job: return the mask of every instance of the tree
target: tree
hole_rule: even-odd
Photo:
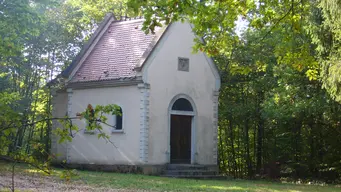
[[[309,29],[314,43],[317,45],[318,59],[322,66],[321,71],[323,85],[333,98],[339,102],[341,102],[341,88],[340,84],[341,80],[340,61],[341,46],[340,42],[341,36],[341,5],[340,1],[334,0],[321,0],[316,3],[317,7],[313,9],[314,13],[311,25]]]

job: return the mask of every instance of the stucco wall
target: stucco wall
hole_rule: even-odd
[[[175,23],[168,29],[145,65],[142,70],[144,81],[150,84],[150,104],[149,109],[150,113],[149,120],[149,137],[148,160],[149,164],[159,164],[168,163],[169,153],[169,145],[170,141],[169,130],[168,108],[172,99],[179,94],[184,94],[190,97],[194,102],[198,112],[195,124],[195,142],[196,150],[195,163],[202,164],[216,164],[216,140],[214,140],[216,129],[216,123],[214,117],[214,110],[215,100],[214,91],[217,91],[217,80],[204,54],[200,53],[196,54],[192,54],[193,39],[194,37],[189,24]],[[189,58],[189,72],[178,71],[178,57],[185,57]]]
[[[52,115],[54,117],[63,117],[66,115],[67,109],[67,101],[68,97],[66,92],[53,92],[52,103],[53,104]],[[60,138],[53,134],[51,136],[51,151],[54,156],[54,161],[62,162],[62,161],[66,160],[66,144],[64,143],[59,144],[58,141],[59,139]],[[60,129],[61,125],[57,120],[53,120],[53,130],[54,130],[59,127]]]
[[[107,88],[99,88],[76,90],[72,90],[71,103],[71,116],[75,116],[77,112],[83,112],[89,103],[93,106],[99,105],[116,104],[122,107],[123,113],[123,133],[112,133],[112,128],[105,125],[103,125],[104,132],[110,135],[110,140],[115,144],[108,143],[103,139],[98,139],[97,135],[93,135],[80,131],[69,145],[68,143],[68,163],[91,164],[139,164],[139,144],[140,128],[139,124],[140,112],[140,93],[138,87],[134,86],[113,87]],[[85,120],[76,120],[74,121],[81,129],[85,128]],[[113,124],[114,118],[113,116],[108,116],[108,124]]]

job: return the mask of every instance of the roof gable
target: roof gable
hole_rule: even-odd
[[[168,40],[168,36],[172,34],[174,31],[178,31],[180,30],[182,34],[189,33],[191,33],[194,39],[195,37],[202,41],[204,43],[205,43],[203,39],[203,38],[198,37],[193,31],[193,27],[191,23],[187,21],[183,22],[178,21],[176,22],[172,22],[172,23],[168,25],[166,29],[161,31],[163,33],[162,34],[158,36],[159,35],[156,36],[157,40],[156,39],[155,44],[148,55],[147,58],[146,57],[138,68],[140,70],[142,70],[142,74],[148,74],[148,68],[155,62],[153,61],[159,50],[163,49],[164,43],[167,41],[175,41],[173,40]],[[206,61],[208,66],[210,67],[210,71],[211,71],[215,78],[216,84],[215,90],[219,91],[220,89],[221,83],[220,74],[218,69],[212,57],[209,57],[205,52],[199,51],[198,50],[198,54],[202,54],[204,57]],[[183,24],[188,27],[189,30],[183,31],[175,26],[178,24]],[[147,75],[143,75],[143,81],[148,83],[148,80]],[[177,45],[180,46],[187,46],[185,45]],[[183,44],[182,40],[180,44]]]

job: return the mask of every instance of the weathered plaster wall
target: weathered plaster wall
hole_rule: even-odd
[[[123,133],[112,133],[112,128],[103,124],[104,132],[110,135],[110,140],[115,144],[108,143],[103,139],[98,139],[96,134],[92,135],[83,131],[79,132],[70,144],[68,144],[68,163],[91,164],[123,164],[128,165],[140,164],[140,157],[139,153],[140,149],[140,89],[136,86],[128,86],[104,88],[99,88],[76,90],[69,90],[71,97],[70,108],[71,116],[75,116],[77,112],[84,111],[86,107],[89,103],[93,106],[99,105],[116,104],[122,107],[123,113]],[[74,122],[81,129],[85,128],[85,120],[74,120]],[[114,120],[114,116],[108,115],[108,123],[113,124]]]
[[[66,92],[53,92],[52,95],[52,106],[53,104],[52,115],[54,117],[63,117],[66,115],[67,109],[68,98]],[[51,151],[54,156],[54,161],[62,162],[62,161],[66,160],[66,152],[67,154],[66,147],[66,143],[62,143],[60,144],[58,143],[59,137],[56,137],[58,136],[52,134],[51,137]],[[54,130],[59,127],[61,127],[61,125],[57,120],[53,120],[53,130]]]
[[[216,164],[217,152],[216,141],[217,127],[216,121],[217,113],[217,93],[220,83],[214,75],[206,57],[203,53],[192,54],[193,39],[194,37],[189,24],[174,23],[169,28],[147,61],[142,70],[143,78],[145,82],[150,84],[149,113],[149,135],[148,158],[148,163],[153,164],[163,164],[169,162],[169,145],[170,141],[169,132],[168,108],[171,101],[177,94],[184,94],[190,97],[194,102],[198,112],[195,124],[196,134],[195,143],[196,149],[195,162],[199,164]],[[178,57],[185,57],[189,58],[189,72],[178,71]]]

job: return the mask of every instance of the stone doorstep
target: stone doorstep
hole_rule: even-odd
[[[216,165],[201,165],[185,164],[168,164],[166,168],[168,170],[201,170],[214,171],[218,172],[218,166]]]
[[[165,175],[172,175],[176,176],[187,175],[191,176],[202,175],[202,176],[207,175],[217,175],[217,172],[216,171],[204,170],[166,170],[165,173]]]
[[[219,175],[218,174],[218,166],[214,165],[203,165],[183,164],[168,164],[164,173],[162,176],[166,177],[183,178],[204,179],[215,179],[226,178]]]

